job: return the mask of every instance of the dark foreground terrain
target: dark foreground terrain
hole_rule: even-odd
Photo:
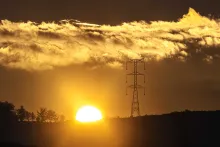
[[[186,112],[178,112],[169,114],[153,116],[144,116],[136,118],[121,118],[105,120],[101,122],[92,124],[81,124],[74,122],[56,123],[18,122],[6,122],[1,119],[0,132],[0,147],[5,147],[9,146],[18,147],[35,147],[87,147],[220,147],[220,111],[196,112],[184,111]]]

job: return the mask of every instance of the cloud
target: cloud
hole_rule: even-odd
[[[169,58],[178,60],[184,62],[190,60],[199,60],[210,63],[214,62],[220,59],[220,24],[219,20],[215,20],[204,17],[191,8],[190,7],[189,13],[183,16],[179,21],[175,22],[156,21],[148,23],[143,21],[137,22],[124,23],[116,26],[91,24],[73,20],[64,20],[57,23],[53,22],[43,22],[39,24],[34,22],[12,22],[8,20],[2,20],[0,24],[0,65],[10,68],[18,68],[28,70],[40,70],[51,69],[58,66],[66,66],[72,64],[79,64],[94,63],[98,65],[107,65],[111,67],[120,67],[123,62],[127,59],[142,58],[144,57],[146,61],[150,60],[163,60]]]

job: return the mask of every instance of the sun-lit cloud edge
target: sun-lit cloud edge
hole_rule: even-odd
[[[206,62],[212,62],[220,59],[220,53],[219,49],[220,41],[220,25],[219,21],[202,16],[190,7],[188,14],[184,15],[182,18],[175,22],[158,21],[148,22],[143,21],[126,23],[114,26],[93,24],[82,22],[75,20],[63,20],[57,23],[53,22],[47,22],[37,23],[29,21],[27,22],[12,22],[8,20],[1,20],[0,27],[0,65],[10,68],[16,68],[28,70],[46,70],[61,66],[67,66],[73,64],[105,65],[115,68],[120,68],[125,60],[144,57],[146,61],[151,60],[162,60],[166,58],[176,58],[177,60],[184,61],[199,54],[200,59]]]

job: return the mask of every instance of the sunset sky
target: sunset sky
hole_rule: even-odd
[[[0,101],[8,101],[13,103],[17,106],[24,105],[29,111],[35,111],[42,106],[54,110],[70,118],[81,105],[89,104],[94,105],[101,109],[106,116],[130,116],[132,91],[126,96],[125,70],[123,63],[128,59],[145,58],[147,71],[143,71],[143,66],[139,66],[139,71],[145,73],[147,80],[145,84],[139,79],[140,83],[146,87],[146,96],[142,95],[143,91],[140,90],[140,104],[141,114],[158,114],[188,109],[193,110],[213,110],[220,109],[220,18],[219,0],[184,0],[136,0],[77,0],[61,1],[55,0],[51,1],[41,0],[7,0],[1,1],[0,12]]]

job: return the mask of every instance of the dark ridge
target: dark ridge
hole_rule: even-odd
[[[58,147],[56,146],[71,147],[75,146],[84,147],[99,147],[103,146],[108,147],[117,147],[115,146],[124,147],[197,147],[220,146],[219,138],[220,126],[220,111],[191,111],[187,110],[183,112],[174,112],[169,114],[157,115],[149,115],[133,118],[113,118],[105,120],[103,122],[91,124],[80,124],[75,122],[69,121],[62,123],[51,123],[29,122],[18,122],[2,124],[2,120],[1,118],[0,138],[0,142],[18,142],[25,145],[34,145],[40,147]],[[19,147],[22,145],[18,144],[14,147]]]

